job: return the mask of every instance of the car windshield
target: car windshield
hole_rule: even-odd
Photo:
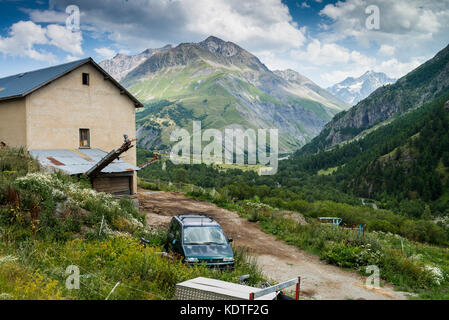
[[[184,227],[184,244],[191,244],[189,245],[198,244],[227,244],[226,238],[221,228],[217,227]]]

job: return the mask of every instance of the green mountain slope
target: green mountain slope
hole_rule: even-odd
[[[411,109],[419,107],[425,103],[431,101],[449,89],[449,45],[434,57],[391,85],[387,85],[379,88],[368,97],[347,111],[344,111],[338,114],[328,123],[320,134],[309,144],[302,149],[302,153],[314,153],[320,150],[326,149],[348,140],[352,139],[366,130],[370,129],[394,117],[397,117]]]
[[[168,143],[169,131],[176,127],[183,127],[191,130],[192,120],[201,120],[203,128],[213,128],[221,130],[230,125],[243,128],[278,128],[280,138],[279,145],[281,152],[290,152],[310,141],[334,115],[348,106],[309,80],[307,84],[297,83],[271,71],[252,54],[231,42],[226,42],[214,37],[210,37],[201,43],[184,43],[168,50],[158,50],[130,72],[120,81],[147,106],[137,117],[139,146],[146,148],[165,148]],[[177,114],[184,114],[183,119],[175,119]]]
[[[424,203],[431,204],[433,212],[449,214],[449,89],[446,92],[420,108],[413,110],[370,133],[361,139],[315,154],[303,154],[299,152],[290,162],[285,170],[305,172],[313,175],[326,173],[331,174],[326,178],[345,192],[353,193],[361,197],[373,198],[382,202],[385,206],[393,208],[400,208],[413,216],[420,217],[424,211]]]

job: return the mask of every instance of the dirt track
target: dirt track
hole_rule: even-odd
[[[146,213],[148,225],[157,227],[162,226],[167,228],[172,216],[182,213],[207,213],[219,222],[223,228],[227,236],[233,238],[236,246],[243,246],[249,248],[257,258],[259,266],[268,277],[278,282],[301,276],[301,294],[303,298],[314,299],[406,299],[405,293],[393,291],[392,286],[388,284],[381,288],[370,288],[365,286],[365,278],[354,272],[347,271],[320,261],[318,257],[309,254],[295,247],[278,240],[273,236],[265,233],[261,230],[257,223],[253,223],[239,217],[237,213],[220,208],[211,203],[185,197],[179,193],[155,192],[144,190],[139,190],[140,211]]]

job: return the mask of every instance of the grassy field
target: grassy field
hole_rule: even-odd
[[[317,172],[318,175],[330,175],[336,171],[338,170],[339,166],[335,167],[334,167],[326,169],[322,169]]]
[[[130,199],[124,198],[117,200],[109,195],[93,191],[86,179],[76,180],[63,174],[41,172],[39,166],[24,150],[0,149],[0,299],[172,299],[176,283],[200,276],[236,282],[241,274],[250,274],[249,284],[255,285],[264,280],[256,265],[244,250],[234,250],[236,267],[234,271],[222,271],[210,269],[203,266],[191,267],[184,265],[179,257],[168,258],[160,253],[166,238],[166,230],[152,230],[146,227],[145,217],[135,209]],[[66,281],[76,268],[80,275],[80,289],[67,289]],[[151,242],[145,247],[139,243],[139,237],[144,237]]]

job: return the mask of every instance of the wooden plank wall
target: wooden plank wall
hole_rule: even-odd
[[[131,177],[127,176],[123,177],[100,177],[94,178],[93,182],[93,186],[95,190],[108,193],[115,194],[130,194]]]

